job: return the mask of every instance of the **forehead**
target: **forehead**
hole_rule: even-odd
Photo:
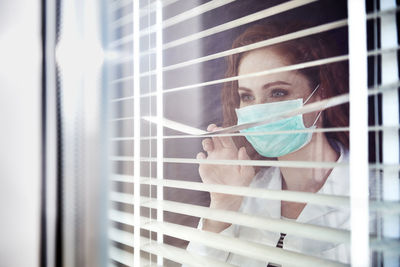
[[[239,66],[239,75],[247,74],[281,67],[285,66],[290,65],[289,60],[283,55],[285,54],[280,52],[276,49],[270,48],[262,48],[250,52],[245,54],[241,60]]]
[[[291,65],[291,63],[288,58],[283,55],[285,54],[280,52],[276,49],[270,48],[261,48],[245,54],[240,62],[238,70],[238,75],[244,75],[278,68],[286,66]],[[303,80],[305,78],[296,71],[288,71],[284,72],[280,72],[272,74],[261,76],[245,78],[238,79],[239,86],[248,87],[258,87],[261,83],[265,83],[274,81],[279,80],[286,81],[292,83],[297,83],[299,79]]]

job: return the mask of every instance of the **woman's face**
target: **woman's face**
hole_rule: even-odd
[[[309,83],[305,76],[295,71],[286,71],[262,76],[238,79],[238,91],[240,98],[240,107],[258,104],[281,101],[302,98],[304,102],[310,95],[314,88],[310,88]],[[244,75],[282,67],[292,64],[276,50],[269,48],[264,48],[253,51],[245,55],[240,62],[238,73],[240,75]],[[303,115],[305,127],[310,127],[316,118],[316,113],[309,113]],[[315,93],[308,103],[318,100],[320,99]]]

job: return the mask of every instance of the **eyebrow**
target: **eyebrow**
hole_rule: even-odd
[[[282,81],[276,81],[274,82],[269,83],[265,84],[264,84],[262,88],[264,89],[268,89],[270,87],[278,85],[291,85],[290,83]],[[251,92],[252,90],[248,88],[244,87],[239,87],[238,90],[246,91]]]
[[[275,82],[268,83],[264,85],[263,84],[263,89],[268,89],[270,87],[278,85],[291,85],[290,83],[282,81],[277,81]]]

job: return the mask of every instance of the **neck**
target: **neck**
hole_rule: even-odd
[[[280,169],[283,177],[282,184],[282,189],[285,190],[312,192],[316,192],[323,186],[332,169],[314,168],[292,168],[284,167]],[[333,162],[337,161],[339,155],[336,152],[331,146],[323,133],[314,133],[311,141],[300,150],[278,158],[281,161],[301,161],[324,162]]]

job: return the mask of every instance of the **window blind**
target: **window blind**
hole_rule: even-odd
[[[107,84],[109,115],[110,148],[109,163],[111,168],[108,217],[109,221],[109,266],[251,266],[266,266],[270,263],[286,266],[399,266],[399,211],[399,102],[397,4],[393,1],[336,1],[298,0],[250,1],[238,0],[112,1],[106,3],[107,17]],[[251,132],[225,131],[216,134],[205,130],[210,123],[227,128],[235,124],[224,125],[222,90],[226,85],[268,77],[282,77],[288,73],[302,73],[318,68],[323,73],[331,65],[349,68],[338,79],[349,80],[345,91],[329,95],[319,94],[320,98],[289,112],[270,117],[262,123],[273,123],[296,116],[304,117],[320,111],[325,114],[336,107],[350,106],[347,125],[331,123],[302,129],[260,130]],[[245,159],[195,157],[198,152],[203,152],[202,141],[207,138],[244,138],[308,133],[335,136],[339,133],[348,133],[350,137],[349,160],[343,160],[343,143],[339,160],[318,161],[266,158],[254,154]],[[282,190],[283,180],[277,187],[263,186],[254,178],[250,185],[202,182],[198,165],[209,166],[254,167],[259,178],[262,173],[284,170],[311,170],[331,173],[319,190],[310,191]],[[225,58],[239,56],[241,61],[255,51],[275,51],[313,37],[330,49],[324,57],[296,62],[288,60],[281,66],[230,75],[225,73],[230,63]],[[252,27],[289,24],[294,20],[300,25],[294,30],[232,47],[236,38]],[[288,203],[306,203],[297,220],[293,221],[273,215],[252,210],[259,203],[281,206]],[[215,193],[243,197],[241,208],[234,210],[210,207],[210,195]],[[223,222],[230,225],[226,231],[215,233],[201,229],[205,220]],[[332,214],[349,225],[334,223],[327,214],[324,223],[318,223],[311,217],[316,210]],[[324,246],[325,252],[317,253],[311,247],[298,250],[290,246],[290,240]],[[274,243],[258,237],[277,235],[287,233],[282,250]],[[336,185],[331,177],[340,177]],[[243,141],[234,141],[243,146]],[[309,215],[310,220],[301,220]]]

